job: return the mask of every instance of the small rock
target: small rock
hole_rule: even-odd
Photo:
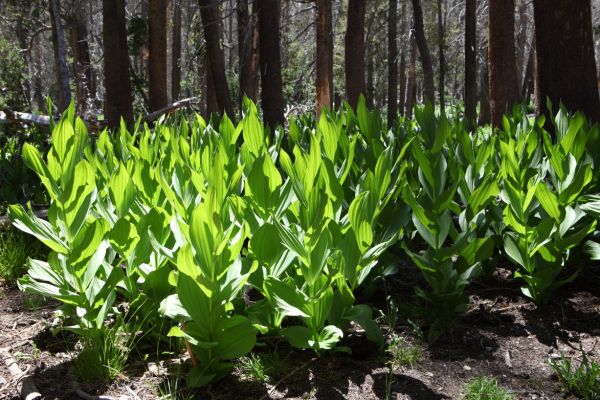
[[[549,358],[553,360],[555,360],[561,358],[561,356],[560,355],[556,353],[551,353],[553,354],[549,354]]]
[[[472,368],[469,366],[468,365],[464,365],[463,368],[465,371],[471,371]]]
[[[512,368],[512,362],[510,352],[507,350],[504,355],[504,361],[506,365],[509,369]]]
[[[431,372],[426,372],[425,375],[429,377],[433,377],[435,375]]]

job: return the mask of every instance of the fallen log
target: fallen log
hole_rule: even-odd
[[[0,112],[0,125],[5,124],[33,124],[43,126],[50,126],[51,118],[50,116],[34,114],[16,111],[6,110]],[[141,118],[142,122],[151,122],[166,114],[167,115],[181,108],[188,107],[198,98],[196,97],[192,97],[183,99],[170,104],[160,109],[146,115]],[[83,120],[89,131],[98,131],[106,127],[106,123],[104,121],[92,120]],[[53,122],[57,122],[58,118],[52,117]]]
[[[6,351],[0,352],[4,358],[4,362],[13,377],[13,381],[16,381],[16,387],[22,399],[28,400],[41,399],[42,395],[38,390],[31,376],[27,374],[27,370],[22,372],[15,359]]]

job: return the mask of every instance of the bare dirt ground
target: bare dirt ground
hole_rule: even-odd
[[[204,399],[380,399],[384,398],[421,400],[460,399],[466,383],[478,375],[493,376],[519,399],[574,399],[563,393],[547,362],[550,357],[566,356],[577,357],[582,347],[593,360],[600,361],[600,282],[598,270],[587,269],[577,280],[560,290],[549,305],[539,308],[521,296],[516,282],[508,278],[510,272],[499,268],[492,279],[474,282],[469,288],[471,307],[458,321],[452,332],[429,344],[420,343],[411,327],[401,320],[394,332],[406,337],[408,342],[422,347],[422,356],[413,368],[401,367],[389,372],[386,355],[378,351],[359,334],[350,334],[343,342],[354,350],[352,355],[328,354],[316,358],[313,353],[291,350],[282,342],[277,350],[288,366],[271,384],[249,381],[235,374],[199,392],[187,393],[185,398]],[[76,337],[66,334],[52,335],[47,327],[58,304],[49,300],[33,305],[14,287],[0,286],[0,348],[17,360],[21,370],[32,376],[37,387],[46,399],[78,399],[75,389],[80,388],[97,396],[109,396],[115,399],[155,399],[160,397],[159,387],[170,380],[163,361],[132,359],[127,370],[115,381],[107,385],[81,387],[76,383],[73,372],[73,360],[77,355]],[[407,301],[420,278],[412,271],[401,271],[400,276],[387,287],[400,304]],[[19,399],[15,380],[0,359],[0,399]]]

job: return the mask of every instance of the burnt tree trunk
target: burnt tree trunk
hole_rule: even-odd
[[[366,95],[365,66],[365,40],[364,33],[366,0],[349,0],[348,4],[347,25],[347,29],[345,35],[345,77],[347,97],[348,103],[355,109],[357,105],[360,94]]]
[[[281,40],[280,27],[280,4],[279,0],[257,0],[259,19],[259,56],[260,64],[263,114],[265,123],[273,130],[278,125],[284,125],[284,106],[281,61],[280,44]]]
[[[318,119],[323,107],[332,108],[333,94],[333,47],[332,24],[332,0],[317,0],[316,37],[317,41],[316,58],[316,110]]]
[[[477,4],[477,0],[466,0],[465,23],[465,51],[464,94],[465,118],[469,127],[472,127],[477,118],[476,112],[477,100],[477,61],[476,57],[477,39],[477,34],[476,30],[477,26],[476,12]]]
[[[221,39],[221,32],[220,28],[221,18],[219,7],[219,0],[199,0],[201,17],[207,49],[208,63],[208,67],[212,76],[212,82],[218,102],[219,111],[227,113],[229,116],[233,116],[233,107],[226,76],[225,57]]]
[[[258,41],[259,37],[258,32],[258,16],[256,2],[252,8],[252,17],[249,8],[248,0],[237,0],[237,16],[238,42],[239,82],[240,87],[239,96],[240,105],[244,95],[256,102],[258,94]]]
[[[489,18],[488,37],[488,58],[489,89],[491,120],[494,127],[500,127],[504,114],[511,111],[512,106],[519,101],[519,96],[515,52],[515,37],[514,33],[515,23],[514,0],[489,0],[488,5]]]
[[[397,32],[397,0],[389,0],[388,23],[388,97],[387,102],[388,112],[387,116],[388,126],[393,126],[397,118],[398,108],[398,61]]]
[[[426,40],[423,21],[423,14],[420,0],[412,0],[413,12],[413,29],[419,53],[423,72],[424,94],[424,102],[429,101],[433,103],[435,101],[434,74],[431,54]]]
[[[173,101],[177,101],[180,97],[181,81],[181,58],[182,46],[181,39],[182,23],[181,4],[177,1],[173,0],[173,15],[172,48],[171,82],[171,96]]]
[[[129,72],[129,63],[127,45],[127,36],[125,12],[125,0],[103,0],[103,35],[104,57],[105,91],[105,117],[109,127],[118,127],[121,116],[129,125],[133,119],[131,86]]]
[[[167,53],[166,26],[167,4],[167,0],[149,0],[149,19],[148,23],[149,43],[149,98],[152,111],[162,108],[167,105],[168,101],[167,76]]]
[[[60,0],[49,0],[49,9],[51,21],[52,35],[52,39],[54,54],[54,62],[58,87],[58,107],[61,112],[65,110],[69,105],[71,98],[69,73],[66,58],[67,56],[64,36],[60,14]]]
[[[595,62],[591,7],[590,0],[579,0],[576,6],[570,0],[534,0],[534,12],[536,43],[536,79],[537,83],[536,100],[536,114],[546,114],[546,99],[550,100],[555,110],[561,102],[570,112],[581,111],[590,119],[595,122],[600,122],[600,100],[598,91],[597,70]]]
[[[445,113],[445,74],[446,70],[444,49],[445,45],[445,28],[443,20],[442,9],[442,0],[437,0],[437,10],[438,44],[439,68],[439,81],[438,88],[440,105],[440,109]]]

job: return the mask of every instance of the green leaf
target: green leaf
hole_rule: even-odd
[[[292,326],[282,330],[282,333],[286,338],[291,345],[297,348],[304,349],[312,347],[310,343],[313,337],[312,332],[309,328],[302,326]]]
[[[308,298],[296,288],[290,286],[279,280],[269,276],[264,283],[264,288],[266,295],[276,308],[280,310],[286,316],[311,317],[307,312]]]
[[[545,182],[541,181],[537,183],[535,195],[538,200],[548,215],[552,218],[558,222],[560,222],[561,218],[561,213],[559,208],[559,204],[556,195],[549,190]]]

